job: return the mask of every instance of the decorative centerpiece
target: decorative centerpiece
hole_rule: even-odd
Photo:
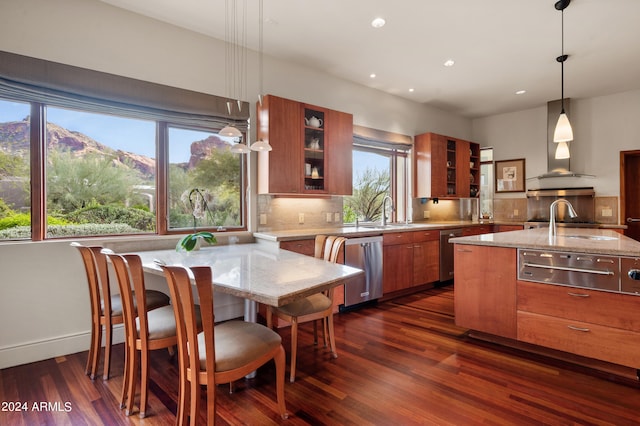
[[[181,198],[186,204],[187,200],[192,210],[194,232],[183,237],[179,240],[176,246],[176,251],[184,251],[189,252],[199,249],[203,240],[209,244],[214,244],[218,242],[214,234],[208,231],[200,231],[196,232],[197,219],[203,219],[209,210],[207,200],[207,194],[196,188],[193,188],[187,195],[186,191]]]

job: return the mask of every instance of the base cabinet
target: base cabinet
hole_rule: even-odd
[[[510,248],[467,245],[456,244],[454,251],[454,299],[455,323],[459,326],[503,337],[515,339],[517,334],[516,321],[516,304],[517,250]]]
[[[637,313],[640,309],[640,297],[564,286],[517,281],[517,340],[634,368],[640,367],[640,352],[632,342],[640,342],[640,317]]]
[[[417,231],[413,232],[384,233],[383,238],[383,294],[387,294],[437,281],[439,277],[439,231]]]

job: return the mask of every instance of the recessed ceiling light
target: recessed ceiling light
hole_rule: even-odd
[[[414,88],[410,88],[409,91],[410,92],[414,92]]]
[[[378,18],[373,19],[372,23],[371,21],[371,26],[375,28],[380,28],[384,26],[386,22],[383,18],[378,17]]]
[[[446,67],[452,67],[455,63],[456,62],[452,59],[449,59],[445,61],[443,65]]]
[[[514,93],[517,95],[521,95],[526,93],[526,90],[519,90]]]
[[[371,73],[370,76],[370,78],[374,79],[375,77],[376,79],[376,74],[375,73]]]

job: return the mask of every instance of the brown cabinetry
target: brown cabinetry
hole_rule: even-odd
[[[478,196],[480,179],[480,155],[479,144],[432,133],[426,133],[415,136],[414,147],[414,187],[416,191],[416,197],[423,198],[450,198],[473,197]]]
[[[517,281],[517,339],[522,341],[635,368],[640,367],[640,354],[630,342],[640,341],[640,317],[636,314],[640,309],[640,299],[636,296],[547,284]]]
[[[258,192],[262,194],[347,195],[352,194],[352,148],[353,122],[352,115],[290,100],[267,94],[258,108],[258,137],[270,143],[273,151],[258,153]]]
[[[517,250],[510,248],[467,245],[456,244],[454,252],[454,293],[455,321],[456,325],[492,334],[498,336],[515,339],[517,334],[516,321],[516,276]]]
[[[523,225],[493,225],[493,232],[497,233],[500,232],[506,232],[518,230],[523,230]]]
[[[383,234],[383,294],[387,294],[436,281],[439,276],[439,231],[415,231],[413,232],[396,232]]]
[[[466,236],[480,235],[483,234],[492,233],[493,229],[492,225],[475,225],[477,226],[472,226],[463,228],[462,236]]]

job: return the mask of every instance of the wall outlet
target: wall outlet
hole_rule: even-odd
[[[341,217],[339,212],[335,212],[334,221],[338,223],[339,222],[341,221]]]
[[[259,221],[260,225],[266,225],[267,223],[267,215],[263,213],[259,215]]]
[[[429,219],[430,217],[430,211],[426,210],[424,211],[423,212],[423,218],[425,219]]]
[[[326,215],[326,222],[329,223],[332,221],[332,214],[331,212],[327,212]]]
[[[299,213],[298,216],[298,220],[299,224],[304,224],[304,213]]]
[[[518,209],[514,209],[513,212],[513,216],[517,216],[519,215],[519,211]]]
[[[604,217],[611,217],[612,215],[612,210],[610,207],[606,207],[602,209],[601,214]]]

